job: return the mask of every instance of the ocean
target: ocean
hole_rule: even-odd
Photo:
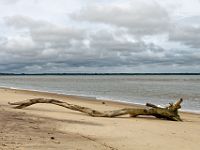
[[[45,91],[64,94],[69,95],[76,95],[81,96],[94,97],[98,99],[103,99],[117,101],[121,101],[129,103],[146,104],[144,103],[148,102],[163,106],[178,99],[183,98],[182,110],[187,111],[196,112],[200,113],[200,75],[44,75],[46,76],[40,75],[35,76],[27,75],[21,76],[0,76],[0,87],[16,88],[32,90]]]

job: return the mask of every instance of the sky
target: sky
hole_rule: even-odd
[[[12,0],[0,0],[0,72],[15,73],[54,73],[58,72],[62,73],[81,72],[100,73],[104,72],[108,73],[123,72],[141,73],[186,72],[200,72],[200,0],[108,0]]]

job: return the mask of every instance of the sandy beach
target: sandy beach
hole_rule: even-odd
[[[14,149],[19,150],[39,150],[37,149],[45,150],[47,149],[52,150],[56,149],[63,150],[69,149],[70,150],[86,150],[90,149],[103,150],[147,150],[154,149],[167,150],[198,150],[200,147],[200,114],[185,113],[181,112],[180,115],[184,122],[179,122],[160,120],[153,117],[142,117],[132,118],[125,116],[114,118],[97,118],[88,116],[84,114],[53,105],[49,104],[37,104],[24,109],[23,110],[15,109],[8,105],[8,102],[20,101],[32,98],[52,98],[83,106],[90,107],[99,110],[112,110],[127,107],[141,107],[139,106],[107,101],[103,105],[102,101],[89,99],[81,97],[60,95],[42,92],[0,88],[0,150],[7,150]]]

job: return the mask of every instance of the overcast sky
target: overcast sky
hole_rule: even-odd
[[[0,72],[29,73],[58,72],[200,72],[200,0],[105,0],[0,0]]]

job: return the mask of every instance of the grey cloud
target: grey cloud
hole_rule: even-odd
[[[0,58],[1,56],[0,65],[0,71],[4,71],[8,70],[11,72],[68,72],[73,71],[77,72],[84,71],[93,71],[110,69],[112,73],[112,68],[136,68],[138,69],[142,66],[150,67],[151,66],[160,66],[160,68],[173,65],[182,66],[189,64],[190,65],[198,65],[198,58],[194,53],[196,52],[188,53],[181,53],[182,51],[175,50],[172,52],[152,43],[148,44],[141,40],[134,39],[133,35],[132,40],[125,38],[127,33],[128,32],[119,32],[114,30],[110,31],[104,30],[93,32],[89,30],[82,30],[78,28],[67,27],[63,27],[44,21],[35,20],[27,17],[14,16],[6,18],[6,23],[10,26],[23,33],[24,29],[28,29],[29,34],[23,35],[17,35],[10,38],[4,37],[0,38]]]
[[[170,33],[169,40],[173,41],[180,42],[191,47],[192,48],[200,48],[200,41],[199,43],[200,35],[200,26],[198,27],[194,27],[190,26],[188,27],[180,27],[175,30],[174,30]]]
[[[10,16],[4,17],[5,23],[9,26],[11,26],[17,29],[21,29],[26,28],[31,29],[42,28],[47,27],[49,28],[53,26],[52,24],[46,21],[40,20],[35,20],[31,18],[26,16],[17,15],[15,16]]]
[[[165,34],[169,36],[169,42],[176,42],[182,45],[188,46],[188,49],[193,48],[200,48],[200,41],[199,43],[200,36],[200,16],[196,15],[197,16],[184,17],[180,20],[177,20],[171,16],[170,17],[170,12],[166,11],[164,8],[154,1],[155,2],[149,1],[151,2],[137,1],[137,0],[129,3],[129,6],[125,5],[120,6],[112,3],[108,5],[89,5],[83,8],[80,12],[71,14],[71,18],[79,22],[84,22],[105,24],[113,26],[120,27],[117,29],[123,28],[127,29],[129,34],[131,34],[137,38],[141,39],[145,36],[149,36],[159,34]]]
[[[199,43],[200,35],[200,16],[194,16],[190,17],[187,17],[180,20],[174,26],[173,31],[172,29],[169,33],[169,39],[170,41],[179,42],[192,48],[200,48],[200,41]]]
[[[132,32],[137,35],[144,35],[159,34],[163,33],[168,32],[168,31],[170,27],[170,19],[166,10],[163,8],[157,3],[153,1],[150,1],[153,3],[150,3],[142,1],[135,1],[131,3],[130,2],[129,6],[121,6],[112,4],[104,6],[105,5],[91,5],[84,8],[78,13],[71,14],[71,18],[78,21],[86,21],[96,23],[100,23],[112,25],[126,28]]]
[[[71,28],[65,28],[55,27],[51,27],[53,28],[37,29],[31,31],[31,35],[34,41],[41,42],[46,42],[55,43],[59,42],[61,45],[61,43],[65,45],[66,42],[70,40],[82,40],[83,38],[84,31],[78,30]]]
[[[6,24],[19,30],[22,29],[28,29],[30,33],[32,40],[41,44],[46,44],[46,46],[51,45],[51,46],[55,45],[54,46],[59,44],[60,46],[62,45],[65,47],[70,44],[70,40],[82,40],[85,33],[84,34],[84,30],[78,29],[72,27],[60,26],[50,23],[47,21],[35,20],[29,17],[23,16],[14,16],[10,17],[6,17],[5,20]]]

